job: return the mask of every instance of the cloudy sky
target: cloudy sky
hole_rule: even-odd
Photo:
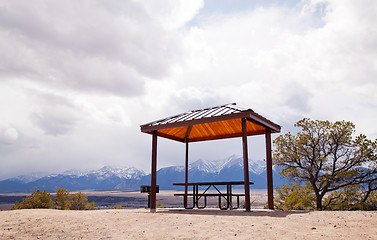
[[[1,0],[0,8],[0,180],[22,174],[33,172],[59,172],[70,169],[93,169],[108,165],[137,167],[149,172],[151,153],[151,135],[139,133],[141,124],[189,110],[235,102],[240,106],[249,108],[281,125],[284,132],[293,130],[293,124],[304,117],[325,120],[348,120],[355,123],[358,132],[364,133],[370,138],[377,138],[377,0],[286,0],[282,1],[202,0],[129,0],[82,0],[53,1]],[[241,139],[234,139],[191,144],[191,162],[200,159],[215,160],[242,153]],[[184,145],[159,138],[158,167],[184,164]],[[264,139],[260,137],[249,137],[250,158],[264,159]]]

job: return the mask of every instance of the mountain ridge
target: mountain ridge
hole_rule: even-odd
[[[38,174],[22,175],[12,178],[0,181],[0,192],[31,192],[38,189],[53,192],[58,188],[65,188],[71,191],[86,190],[111,190],[134,191],[139,189],[140,185],[150,185],[150,175],[141,170],[134,167],[125,167],[105,166],[101,168],[93,170],[69,170],[62,173],[54,174],[38,177]],[[243,181],[243,158],[239,156],[233,155],[227,158],[213,161],[200,159],[189,164],[189,181]],[[159,169],[157,173],[157,182],[161,190],[179,190],[171,185],[175,182],[184,182],[184,166],[172,166]],[[251,181],[254,182],[253,188],[262,189],[266,189],[266,165],[264,161],[260,160],[249,160],[249,172]],[[276,169],[273,170],[275,186],[279,186],[283,184],[278,175]]]

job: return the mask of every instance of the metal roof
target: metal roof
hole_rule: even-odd
[[[150,134],[154,131],[157,131],[158,136],[159,136],[182,142],[188,141],[190,142],[228,138],[242,136],[242,131],[241,118],[247,118],[247,135],[253,135],[264,134],[268,128],[272,133],[280,132],[281,127],[260,115],[256,113],[251,109],[242,108],[233,103],[230,104],[190,111],[141,125],[141,131]]]

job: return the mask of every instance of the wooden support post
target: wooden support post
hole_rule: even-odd
[[[242,118],[242,128],[243,136],[242,134],[243,152],[244,177],[245,197],[245,205],[246,211],[250,211],[251,210],[250,205],[250,191],[249,182],[248,155],[247,136],[247,132],[246,119],[244,118]]]
[[[266,138],[266,154],[267,174],[267,184],[268,190],[268,208],[270,209],[274,209],[273,188],[273,182],[272,163],[272,157],[271,138],[271,131],[270,129],[266,129],[265,140]]]
[[[153,131],[152,140],[152,155],[151,174],[151,184],[150,203],[150,211],[152,212],[156,212],[156,189],[157,161],[157,130]]]
[[[188,199],[187,195],[188,191],[188,185],[187,187],[188,179],[188,170],[189,166],[188,162],[189,156],[189,138],[191,131],[193,127],[194,126],[188,126],[185,137],[186,148],[185,159],[185,192],[184,201],[184,205],[185,209],[187,207]]]
[[[188,170],[189,166],[188,162],[189,154],[188,150],[189,146],[189,142],[187,141],[186,141],[186,146],[185,163],[185,192],[184,203],[184,207],[187,208],[188,198],[187,199],[188,187],[187,185],[188,181]]]

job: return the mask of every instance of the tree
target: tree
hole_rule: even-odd
[[[19,209],[24,209],[43,208],[49,208],[53,206],[51,195],[45,191],[41,192],[40,190],[37,190],[30,195],[23,199],[21,203],[17,202],[16,202],[14,206],[12,206],[12,210]]]
[[[55,203],[58,209],[65,210],[69,208],[69,200],[68,202],[69,191],[65,189],[61,188],[58,188],[56,192],[56,196]]]
[[[338,121],[333,123],[328,121],[312,120],[305,118],[296,123],[294,127],[299,127],[300,131],[295,135],[288,133],[280,136],[274,140],[276,150],[274,152],[274,163],[282,167],[280,174],[294,181],[309,183],[314,192],[316,199],[316,207],[319,211],[323,209],[322,202],[325,194],[352,185],[370,186],[367,191],[372,192],[376,190],[377,168],[376,169],[377,153],[377,140],[373,141],[366,138],[366,136],[361,134],[354,138],[355,128],[353,123],[345,121]]]

